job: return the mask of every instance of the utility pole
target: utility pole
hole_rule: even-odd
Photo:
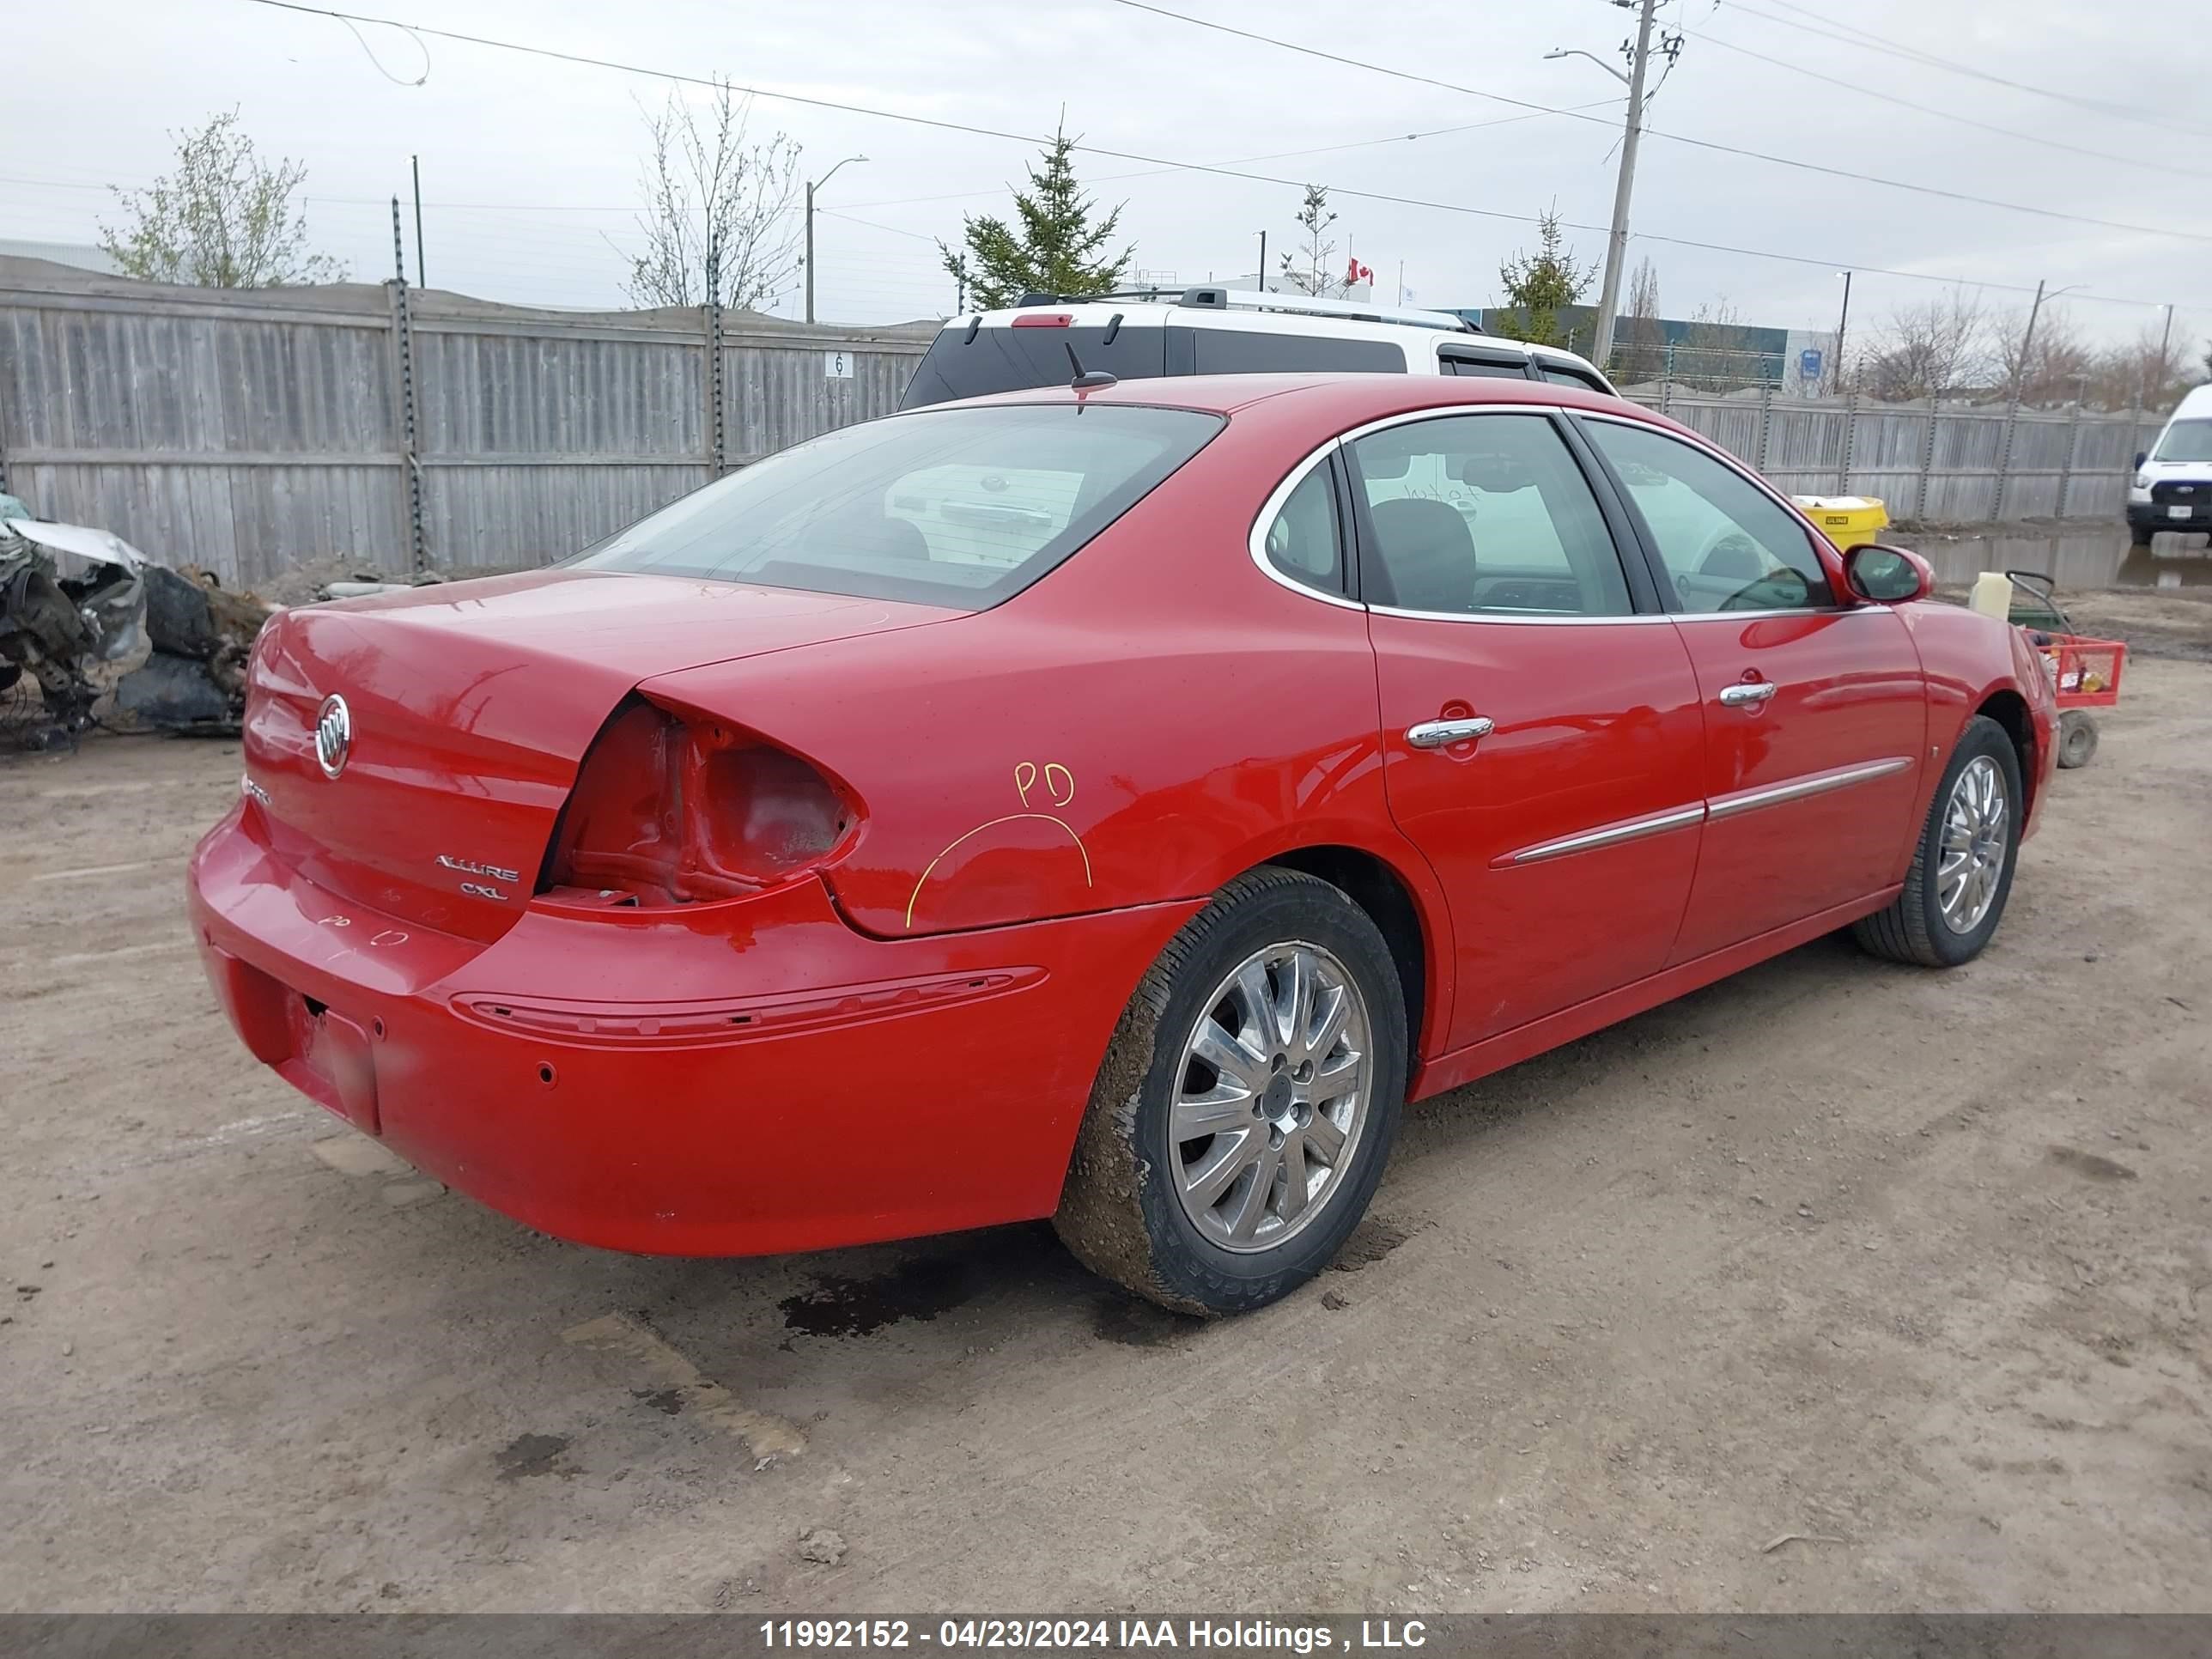
[[[1837,330],[1832,345],[1832,388],[1834,395],[1841,395],[1844,389],[1844,349],[1851,287],[1852,271],[1847,270],[1840,273],[1844,282],[1843,295]]]
[[[1643,123],[1645,84],[1654,15],[1659,0],[1616,0],[1616,3],[1637,5],[1638,27],[1629,81],[1629,100],[1594,340],[1593,361],[1603,368],[1610,356],[1628,239],[1628,219],[1638,143]]]
[[[416,287],[425,287],[423,275],[423,242],[419,163],[419,156],[410,155],[410,167],[413,181],[414,213],[416,246]]]
[[[2019,355],[2014,366],[1993,494],[1990,518],[1993,522],[2002,522],[2019,415],[2027,389],[2031,352],[2036,321],[2044,300],[2046,279],[2039,279],[2024,330]]]
[[[2032,345],[2039,309],[2044,301],[2046,279],[2040,279],[2025,327],[2018,359],[2014,368],[2012,404],[2016,410],[2024,398],[2032,357]]]
[[[1259,233],[1259,274],[1258,283],[1260,290],[1263,292],[1267,291],[1267,233],[1264,229]]]
[[[2160,389],[2163,392],[2172,377],[2168,364],[2173,307],[2169,303],[2164,307],[2164,321],[2156,366],[2162,378]],[[2143,377],[2143,388],[2138,401],[2140,406],[2148,404],[2149,389],[2148,368]]]

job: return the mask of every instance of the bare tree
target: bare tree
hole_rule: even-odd
[[[739,97],[727,82],[719,80],[702,108],[672,89],[659,114],[645,114],[652,147],[641,171],[647,205],[636,222],[646,240],[646,253],[633,257],[624,290],[640,306],[694,306],[709,303],[759,310],[786,292],[799,271],[799,144],[779,131],[763,143],[746,142],[750,97]]]
[[[1648,256],[1643,258],[1632,274],[1627,306],[1619,337],[1623,343],[1652,348],[1664,343],[1660,320],[1658,281],[1654,265]]]
[[[1616,331],[1614,355],[1610,367],[1616,379],[1638,381],[1658,378],[1663,368],[1666,337],[1659,313],[1659,290],[1656,269],[1649,257],[1644,258],[1631,275],[1626,305]]]
[[[1954,289],[1947,296],[1895,307],[1858,365],[1860,389],[1877,399],[1900,401],[1939,397],[1949,391],[1972,387],[1990,374],[1991,321],[1978,296]]]
[[[1702,302],[1693,313],[1674,353],[1675,378],[1699,389],[1726,392],[1767,379],[1767,363],[1755,348],[1753,333],[1731,301],[1723,295],[1712,302]]]
[[[2085,392],[2087,380],[2094,366],[2094,354],[2082,340],[2063,307],[2047,304],[2033,315],[2033,333],[2029,332],[2030,312],[2021,309],[2000,320],[1993,332],[1995,366],[2002,395],[2028,406],[2052,406],[2075,401]]]
[[[2186,347],[2163,336],[2160,329],[2146,329],[2133,340],[2112,345],[2097,355],[2088,377],[2087,401],[2096,407],[2111,410],[2143,410],[2160,412],[2172,407],[2192,383],[2191,354]]]
[[[1338,244],[1326,237],[1327,228],[1339,217],[1328,206],[1327,187],[1309,184],[1296,222],[1303,233],[1298,247],[1279,256],[1281,278],[1288,290],[1317,297],[1341,297],[1349,288],[1338,273],[1334,260]]]
[[[102,223],[100,245],[131,277],[220,288],[254,288],[341,281],[346,273],[337,261],[307,252],[305,221],[295,216],[292,196],[306,179],[306,165],[287,157],[264,163],[250,137],[238,129],[235,108],[213,116],[198,131],[172,133],[178,144],[176,170],[143,190],[113,191],[129,222],[119,228]]]

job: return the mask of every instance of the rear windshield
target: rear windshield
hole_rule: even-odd
[[[2194,464],[2212,463],[2212,419],[2176,420],[2171,424],[2159,443],[2155,459],[2162,462]]]
[[[1076,327],[999,325],[978,328],[970,341],[964,324],[943,330],[918,367],[900,403],[903,409],[1011,391],[1067,386],[1076,373],[1074,362],[1085,372],[1105,371],[1122,380],[1161,377],[1164,371],[1165,330],[1158,326]]]
[[[987,608],[1023,590],[1082,547],[1195,454],[1225,423],[1218,415],[1164,408],[1066,404],[944,410],[878,420],[836,431],[776,454],[676,501],[568,562],[571,567],[709,579],[971,609]]]

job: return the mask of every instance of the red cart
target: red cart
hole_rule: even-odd
[[[2022,627],[2044,656],[2061,713],[2057,740],[2057,765],[2070,769],[2086,765],[2098,747],[2099,730],[2088,709],[2114,706],[2118,700],[2128,648],[2124,642],[2078,635],[2055,596],[2055,581],[2041,573],[2007,570],[2016,592],[2010,618]]]

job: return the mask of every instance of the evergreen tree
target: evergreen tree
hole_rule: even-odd
[[[1595,276],[1595,265],[1579,264],[1566,247],[1556,210],[1539,216],[1539,249],[1533,254],[1522,252],[1503,262],[1499,271],[1506,304],[1484,319],[1489,331],[1513,338],[1557,346],[1565,344],[1557,313],[1578,301]]]
[[[1308,184],[1296,222],[1303,233],[1298,247],[1279,255],[1281,281],[1289,290],[1316,297],[1334,298],[1344,296],[1348,286],[1338,274],[1335,261],[1337,244],[1326,236],[1327,228],[1339,216],[1329,208],[1327,188]]]
[[[1028,169],[1029,190],[1014,192],[1015,225],[996,217],[963,217],[963,246],[958,251],[939,242],[945,270],[960,283],[967,308],[992,309],[1014,305],[1028,291],[1082,295],[1112,289],[1134,258],[1133,244],[1111,255],[1104,252],[1115,237],[1122,209],[1119,206],[1095,222],[1096,204],[1082,191],[1070,159],[1076,143],[1061,128],[1045,153],[1042,167]]]

